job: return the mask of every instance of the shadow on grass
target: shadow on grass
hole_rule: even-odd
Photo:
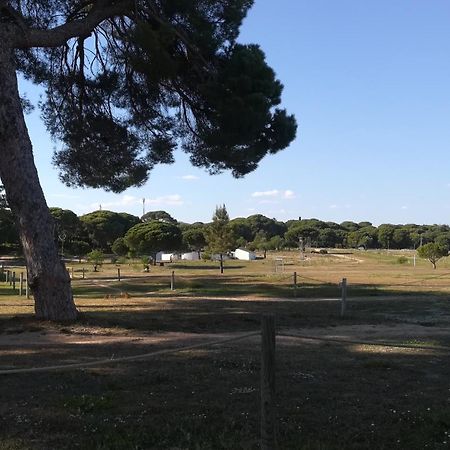
[[[96,369],[17,375],[5,379],[0,385],[3,413],[1,418],[0,439],[9,448],[107,449],[126,450],[134,448],[219,450],[259,448],[259,341],[255,339],[192,352],[185,352],[134,362],[116,363]],[[427,448],[440,449],[450,426],[450,408],[448,404],[448,357],[438,352],[368,353],[352,346],[277,339],[277,395],[278,437],[280,448],[288,450],[348,450],[397,449],[420,450]],[[265,311],[277,313],[278,326],[326,323],[329,327],[343,322],[336,319],[335,303],[242,302],[175,300],[173,309],[156,311],[136,315],[128,313],[130,322],[138,331],[145,324],[151,332],[164,318],[177,332],[189,323],[191,332],[199,329],[207,318],[212,331],[234,331],[238,323],[252,331],[259,328],[259,315],[256,322],[244,323],[245,319]],[[25,367],[82,360],[144,353],[138,341],[116,344],[66,345],[56,342],[31,352],[3,353],[0,357],[0,366],[15,365]],[[80,325],[98,324],[107,319],[101,314],[93,312],[85,315]],[[119,313],[109,312],[109,324],[125,321]],[[159,350],[167,346],[166,341],[145,347],[145,351]],[[428,302],[409,304],[419,315]],[[433,307],[445,307],[445,302],[434,300]],[[400,311],[405,302],[394,302]],[[224,322],[217,328],[213,328],[214,321]],[[429,365],[439,357],[441,363]],[[70,327],[64,327],[64,333],[70,333]]]

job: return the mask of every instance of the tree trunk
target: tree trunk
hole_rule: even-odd
[[[59,256],[54,239],[54,224],[43,195],[33,157],[32,146],[25,123],[18,90],[15,66],[12,52],[4,43],[0,48],[0,177],[4,186],[8,202],[16,220],[27,265],[28,282],[34,296],[36,317],[40,319],[53,320],[74,320],[78,316],[72,294],[69,275]]]
[[[224,272],[223,258],[223,254],[221,252],[220,257],[220,273],[223,274]]]

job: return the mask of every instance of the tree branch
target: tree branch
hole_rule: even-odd
[[[69,39],[79,37],[83,38],[88,37],[95,28],[103,21],[121,15],[126,14],[133,6],[133,2],[129,0],[117,1],[109,1],[99,0],[93,4],[93,6],[85,18],[68,22],[62,25],[49,29],[35,29],[29,28],[21,33],[13,39],[12,47],[17,48],[48,47],[58,47],[64,45]]]

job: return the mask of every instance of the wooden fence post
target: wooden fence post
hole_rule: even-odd
[[[297,297],[297,273],[295,270],[294,275],[294,296]]]
[[[14,272],[12,272],[12,287],[14,292],[15,292],[16,286],[16,273]]]
[[[345,315],[347,298],[347,279],[345,278],[343,278],[341,284],[341,296],[342,294],[341,301],[341,317],[342,319]]]
[[[25,294],[27,299],[31,298],[30,297],[29,291],[28,276],[28,271],[27,273],[27,277],[25,283]]]
[[[10,274],[9,270],[6,270],[5,277],[5,282],[8,283],[9,281],[9,274]]]
[[[261,322],[261,415],[261,450],[277,450],[276,431],[276,414],[275,391],[275,321],[274,316],[263,316]]]
[[[85,279],[85,269],[83,266],[82,271],[82,279]]]
[[[19,296],[22,296],[23,295],[23,291],[24,275],[22,271],[20,274],[19,294]]]
[[[172,271],[171,278],[171,289],[172,291],[175,290],[175,273],[176,272]]]
[[[119,283],[121,280],[121,273],[120,268],[117,268],[117,276]]]

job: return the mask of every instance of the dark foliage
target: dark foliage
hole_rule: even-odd
[[[237,177],[243,176],[256,168],[262,158],[286,148],[296,135],[296,120],[280,107],[282,86],[265,60],[264,54],[257,45],[236,44],[240,26],[253,0],[167,0],[161,1],[139,0],[38,1],[10,0],[0,12],[0,20],[46,30],[57,26],[84,20],[102,11],[105,18],[92,28],[61,45],[44,48],[22,48],[17,51],[18,66],[24,75],[46,86],[47,98],[43,105],[44,117],[51,134],[65,145],[54,156],[53,161],[61,170],[61,180],[69,186],[101,187],[116,192],[144,183],[155,165],[174,162],[173,151],[178,145],[190,155],[191,162],[214,173],[229,169]]]

